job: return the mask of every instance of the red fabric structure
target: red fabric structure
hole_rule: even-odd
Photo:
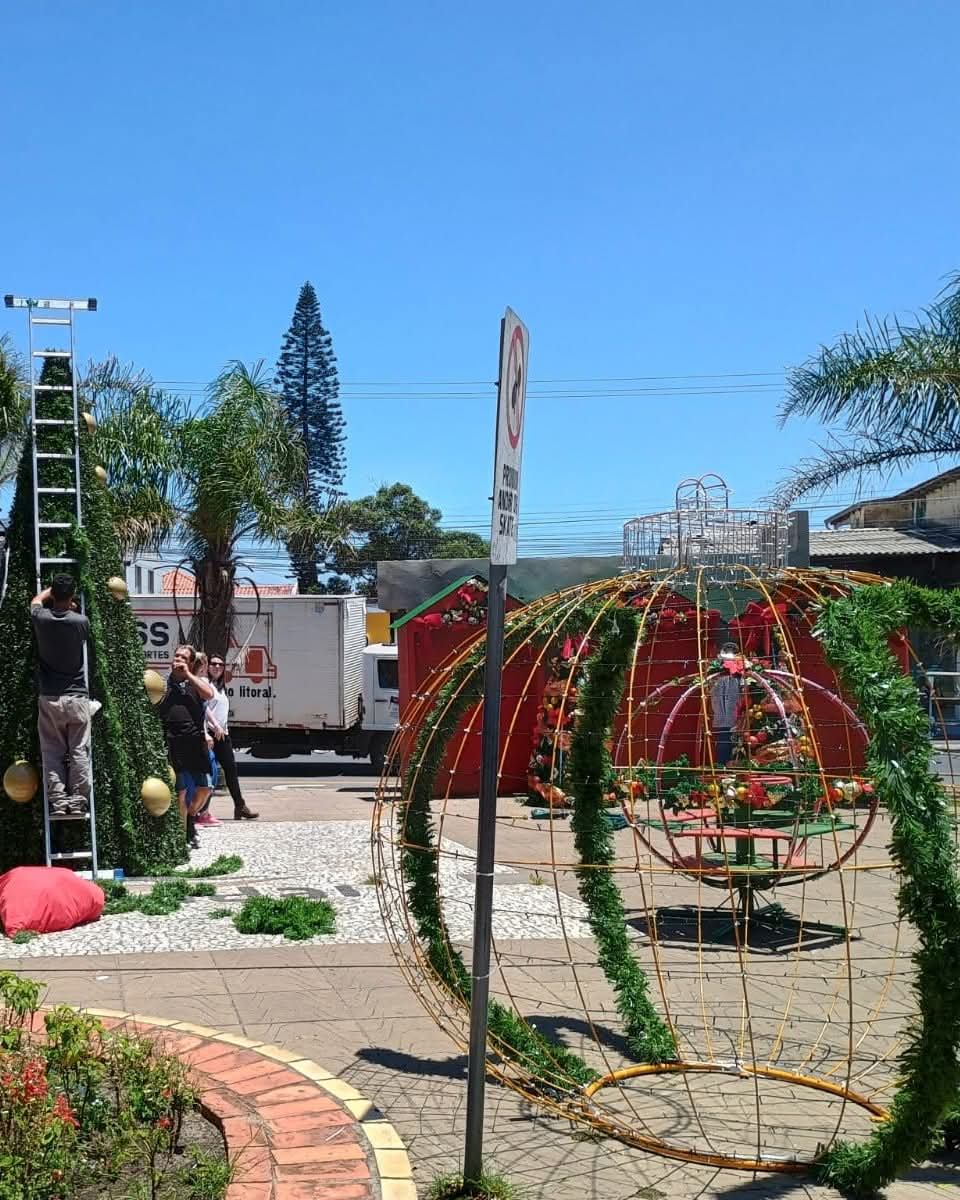
[[[811,635],[809,612],[796,606],[790,594],[773,594],[768,603],[752,600],[725,625],[719,610],[698,611],[693,601],[677,592],[656,596],[645,636],[628,673],[623,701],[609,746],[616,765],[661,759],[670,763],[685,754],[693,767],[706,766],[713,760],[709,741],[712,718],[709,694],[696,685],[684,699],[691,676],[698,677],[726,641],[735,641],[745,658],[760,663],[766,671],[784,670],[782,694],[789,693],[795,674],[807,682],[795,709],[805,729],[815,729],[817,755],[825,771],[847,774],[864,768],[865,739],[850,705],[845,706],[838,678],[825,659],[821,642]],[[548,769],[538,770],[541,738],[551,740],[559,711],[552,699],[563,694],[566,680],[548,678],[549,657],[532,645],[524,645],[503,671],[502,688],[500,795],[538,793],[549,803],[563,804],[564,795]],[[458,580],[397,622],[401,714],[440,685],[445,669],[456,652],[484,634],[486,623],[486,584],[475,576]],[[451,739],[437,778],[438,795],[476,797],[480,780],[481,721],[476,708],[470,710]],[[909,667],[906,639],[895,635],[890,646],[906,672]],[[564,704],[564,724],[573,724],[576,701],[572,695]],[[774,633],[780,628],[787,636],[793,657],[785,656]],[[638,609],[651,602],[652,597],[640,594],[634,602]],[[573,650],[556,647],[554,653],[568,659]],[[516,598],[508,597],[508,612],[521,606]]]
[[[664,739],[663,759],[670,762],[685,754],[693,765],[705,765],[710,759],[704,740],[711,725],[710,701],[698,689],[681,704],[667,730],[667,720],[685,690],[682,684],[670,689],[669,682],[698,670],[699,657],[697,628],[693,606],[666,600],[655,629],[641,648],[615,729],[614,760],[622,764],[642,758],[656,760],[659,743]],[[717,614],[707,614],[701,620],[702,655],[706,660],[715,655],[722,641],[735,641],[746,657],[757,660],[768,670],[780,667],[791,681],[794,673],[810,685],[803,688],[804,724],[816,730],[818,754],[824,770],[844,773],[864,769],[864,735],[855,729],[853,713],[844,707],[842,688],[833,669],[827,663],[821,642],[812,635],[808,616],[802,616],[777,597],[773,603],[764,605],[752,600],[724,631]],[[792,665],[778,658],[772,631],[780,622],[788,627],[793,656]],[[909,670],[909,651],[904,634],[891,637],[890,646],[906,674]],[[660,687],[665,690],[649,709],[641,705]],[[628,753],[627,736],[632,734],[632,748]]]
[[[462,578],[435,595],[394,624],[398,648],[401,722],[410,702],[429,690],[438,667],[452,654],[486,629],[486,582],[474,576]],[[538,670],[534,685],[526,687],[535,652],[526,646],[504,670],[502,681],[501,754],[505,753],[499,786],[501,795],[524,793],[531,735],[543,686],[543,672]],[[438,777],[438,789],[455,797],[476,796],[479,790],[481,722],[475,708],[470,710],[453,738]],[[521,607],[521,602],[508,594],[507,612]]]
[[[8,938],[25,929],[43,934],[62,931],[97,920],[100,916],[105,903],[104,891],[94,883],[80,877],[69,869],[54,867],[17,867],[0,876],[0,922]]]

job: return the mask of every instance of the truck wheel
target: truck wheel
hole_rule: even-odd
[[[376,772],[382,773],[386,760],[386,756],[390,741],[389,735],[378,735],[372,740],[369,754],[371,765]]]

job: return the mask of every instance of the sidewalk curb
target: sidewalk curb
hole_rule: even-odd
[[[242,1051],[263,1057],[267,1070],[292,1072],[336,1102],[353,1120],[353,1127],[359,1130],[375,1164],[381,1200],[417,1200],[408,1153],[400,1135],[373,1102],[351,1085],[313,1061],[275,1044],[263,1042],[192,1023],[109,1009],[73,1006],[92,1016],[119,1024],[125,1022],[155,1030],[160,1034],[173,1034],[200,1040],[200,1044],[222,1043],[225,1055],[232,1051]],[[247,1182],[241,1177],[228,1188],[227,1200],[257,1200],[271,1196],[273,1191],[264,1191],[275,1181],[263,1179]],[[231,1119],[232,1113],[219,1114],[211,1104],[212,1113],[222,1125],[222,1116]],[[266,1150],[270,1150],[269,1132],[264,1131]],[[203,1064],[194,1068],[204,1074]]]

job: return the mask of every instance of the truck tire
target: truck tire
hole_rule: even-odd
[[[386,755],[391,739],[389,734],[377,734],[371,739],[369,758],[373,768],[377,773],[382,773],[386,760]]]

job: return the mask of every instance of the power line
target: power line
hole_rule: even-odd
[[[558,384],[649,382],[750,378],[763,377],[785,377],[785,368],[774,371],[723,372],[699,374],[672,374],[612,377],[569,377],[534,379],[527,380],[529,385]],[[496,380],[474,379],[463,380],[339,380],[339,387],[443,387],[496,386]],[[157,386],[179,386],[207,388],[210,380],[153,380]]]

